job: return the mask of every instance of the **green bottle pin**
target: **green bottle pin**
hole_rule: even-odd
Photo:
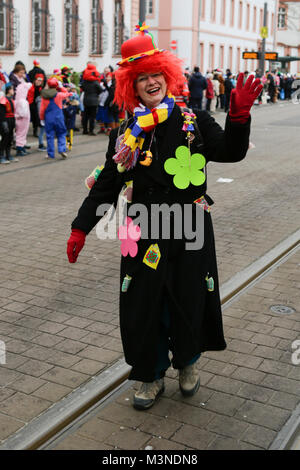
[[[214,281],[213,277],[208,277],[208,274],[205,279],[206,279],[207,287],[208,291],[210,292],[214,291]]]
[[[123,281],[121,291],[123,292],[127,292],[128,289],[131,281],[132,279],[132,277],[128,275],[126,275]]]

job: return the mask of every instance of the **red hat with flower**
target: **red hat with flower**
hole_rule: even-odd
[[[131,111],[139,104],[139,99],[136,94],[135,87],[135,81],[140,74],[154,73],[159,72],[163,74],[167,84],[168,91],[174,94],[178,94],[183,83],[183,78],[182,61],[169,51],[158,48],[151,33],[149,32],[148,27],[145,23],[139,23],[136,27],[136,36],[124,42],[121,48],[122,60],[118,63],[119,67],[115,72],[116,83],[115,100],[119,107]]]

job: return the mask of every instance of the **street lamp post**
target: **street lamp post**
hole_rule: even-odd
[[[146,0],[140,0],[139,3],[139,20],[142,24],[145,20],[146,18]]]
[[[265,48],[266,38],[264,37],[263,36],[262,41],[261,55],[260,62],[260,71],[263,77],[264,73],[264,69],[265,65],[264,66],[265,58]],[[264,11],[263,26],[266,27],[267,25],[267,4],[265,1],[264,6]]]

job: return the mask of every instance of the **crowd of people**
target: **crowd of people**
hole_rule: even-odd
[[[206,109],[209,113],[213,114],[218,110],[222,110],[227,113],[229,108],[231,92],[236,86],[238,74],[233,74],[230,69],[226,70],[225,74],[218,68],[211,71],[207,71],[206,75],[202,75],[197,65],[191,73],[188,68],[185,71],[185,85],[182,90],[182,93],[179,100],[181,106],[188,106],[193,109]],[[256,101],[257,105],[264,103],[275,103],[278,99],[285,100],[290,100],[292,96],[292,85],[297,76],[286,73],[281,73],[277,71],[267,71],[262,76],[257,69],[256,71],[251,73],[244,71],[244,83],[251,74],[256,78],[260,78],[264,89]]]
[[[74,132],[80,132],[77,116],[81,117],[82,134],[93,136],[100,134],[109,135],[111,130],[119,126],[125,116],[125,112],[114,102],[116,83],[112,66],[105,67],[103,73],[98,72],[95,62],[88,62],[79,79],[79,83],[74,83],[72,69],[64,64],[60,69],[55,69],[51,75],[47,77],[38,60],[34,60],[32,69],[27,73],[25,65],[20,61],[16,62],[14,69],[8,74],[3,68],[0,59],[0,163],[5,164],[16,161],[27,154],[30,146],[26,143],[31,121],[33,136],[39,139],[38,151],[47,152],[46,158],[55,159],[55,138],[57,138],[58,151],[62,158],[67,158],[67,151],[72,149]],[[184,72],[185,82],[175,101],[180,107],[196,110],[204,109],[211,114],[221,111],[228,112],[230,103],[231,92],[236,86],[238,75],[233,74],[228,68],[225,73],[220,69],[215,69],[203,75],[197,65],[191,73],[187,67]],[[261,79],[264,88],[255,104],[274,103],[279,99],[290,100],[292,93],[292,84],[296,77],[288,73],[281,73],[277,71],[267,71],[262,77],[257,70],[251,74]],[[12,156],[12,148],[16,149],[16,155]],[[250,73],[246,71],[244,81]]]

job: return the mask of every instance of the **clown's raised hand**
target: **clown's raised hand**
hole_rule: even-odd
[[[250,115],[250,110],[256,99],[260,94],[262,90],[263,86],[259,78],[255,79],[253,75],[249,76],[244,86],[243,87],[244,74],[240,73],[238,77],[237,84],[236,88],[231,92],[230,105],[229,115],[232,121],[236,122],[245,123],[248,119]]]

